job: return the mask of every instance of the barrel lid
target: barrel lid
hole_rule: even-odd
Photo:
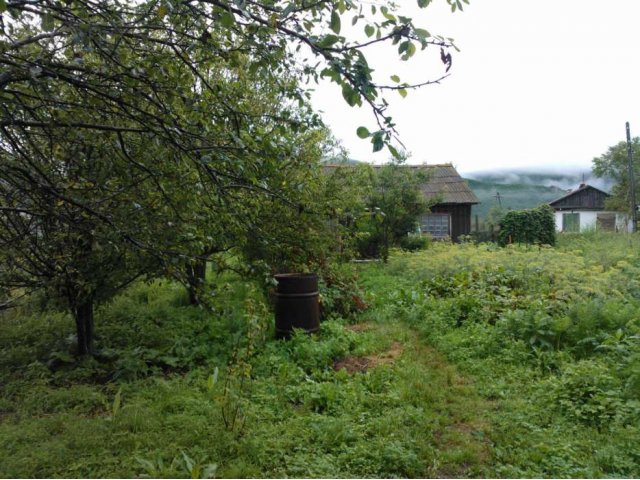
[[[318,278],[316,273],[284,273],[273,275],[278,285],[278,292],[283,293],[297,293],[312,292],[318,290]]]
[[[287,278],[300,277],[304,278],[309,277],[317,277],[317,273],[282,273],[278,274],[273,275],[276,279]]]

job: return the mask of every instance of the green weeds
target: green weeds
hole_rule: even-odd
[[[360,319],[369,323],[353,326],[354,317],[342,318],[335,313],[322,323],[321,334],[312,336],[297,331],[289,342],[273,340],[272,316],[265,308],[267,303],[256,288],[228,275],[215,286],[216,299],[210,310],[187,306],[182,289],[166,283],[136,284],[97,312],[97,328],[100,352],[95,358],[78,361],[71,354],[72,320],[36,308],[10,314],[1,333],[0,476],[13,477],[235,477],[407,477],[481,475],[490,456],[483,419],[486,406],[439,354],[425,347],[408,327],[388,322],[371,307]],[[354,372],[335,368],[339,361],[359,367]],[[342,301],[334,291],[333,301]]]
[[[209,309],[188,306],[182,289],[170,283],[136,284],[97,312],[98,356],[78,361],[72,354],[72,320],[48,310],[43,300],[3,314],[0,340],[0,476],[11,477],[375,477],[632,477],[640,475],[640,342],[640,241],[634,236],[561,236],[555,248],[433,243],[426,252],[393,252],[389,264],[360,265],[361,288],[355,285],[355,276],[326,276],[322,294],[328,313],[318,336],[296,332],[290,341],[273,340],[272,318],[260,289],[231,275],[220,277],[209,293]],[[366,310],[359,313],[346,307],[355,294]]]
[[[491,417],[495,461],[491,476],[587,477],[600,476],[638,476],[638,451],[632,444],[640,441],[637,426],[640,420],[638,319],[640,315],[638,237],[606,235],[592,233],[587,236],[560,236],[558,248],[512,246],[502,249],[487,245],[434,246],[428,254],[395,255],[387,270],[371,268],[363,276],[371,286],[395,282],[400,288],[385,290],[376,301],[385,308],[387,318],[397,318],[419,331],[424,339],[446,354],[449,360],[475,379],[478,391],[488,400],[499,404],[499,412]]]

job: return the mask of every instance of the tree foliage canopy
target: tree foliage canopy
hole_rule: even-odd
[[[449,39],[433,36],[388,5],[364,5],[353,0],[309,1],[177,0],[0,0],[0,244],[3,248],[0,282],[5,288],[47,288],[79,317],[89,322],[94,301],[107,297],[134,278],[164,274],[180,277],[195,260],[201,262],[213,253],[247,245],[247,232],[275,232],[268,219],[286,221],[287,228],[299,225],[311,231],[318,221],[300,212],[313,212],[310,180],[324,140],[320,121],[308,105],[309,94],[303,83],[325,76],[338,84],[348,105],[369,105],[377,124],[376,129],[358,129],[358,135],[371,140],[374,151],[388,144],[392,155],[400,155],[390,143],[396,132],[382,93],[415,88],[393,75],[391,85],[375,83],[364,51],[373,44],[388,42],[397,46],[399,56],[406,61],[421,47],[440,47],[446,68],[450,68]],[[366,42],[346,36],[341,24],[349,17],[354,25],[363,25]],[[280,236],[263,236],[293,254],[301,250]],[[458,0],[447,0],[454,10],[463,6]],[[420,8],[431,2],[418,0]]]
[[[605,202],[606,209],[609,209],[629,213],[631,208],[629,194],[630,190],[629,173],[628,147],[626,142],[619,142],[617,145],[608,148],[607,152],[593,159],[593,172],[598,178],[607,177],[613,179],[615,183],[611,192],[611,196]],[[632,150],[635,185],[636,192],[640,183],[638,176],[638,172],[640,172],[640,137],[634,137],[631,143]]]

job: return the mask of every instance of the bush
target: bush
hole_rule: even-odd
[[[553,209],[547,205],[543,205],[537,208],[528,210],[511,211],[506,214],[500,223],[499,242],[502,246],[511,243],[542,244],[555,245],[555,222]]]
[[[399,243],[402,250],[409,251],[417,251],[427,249],[431,242],[431,238],[429,235],[415,234],[411,234],[401,238]]]
[[[348,319],[360,311],[367,309],[367,305],[364,300],[364,293],[358,283],[358,275],[351,265],[343,264],[326,265],[320,273],[319,278],[320,305],[321,317],[323,320],[332,316],[336,316]]]
[[[548,381],[549,387],[548,393],[556,406],[567,416],[584,424],[601,428],[609,423],[619,416],[627,413],[623,402],[619,382],[609,371],[606,366],[593,360],[584,360],[568,366],[557,379],[553,378]]]

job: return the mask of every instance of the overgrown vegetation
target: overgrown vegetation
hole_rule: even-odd
[[[459,375],[403,325],[381,324],[373,312],[354,327],[349,316],[338,317],[328,301],[337,302],[328,286],[321,292],[328,317],[318,338],[298,333],[290,342],[274,341],[272,321],[260,289],[228,273],[216,286],[213,312],[189,305],[183,288],[173,283],[137,284],[97,311],[101,327],[99,341],[104,347],[99,357],[76,360],[71,353],[72,330],[64,315],[39,310],[35,304],[31,312],[23,310],[5,314],[0,363],[0,476],[155,477],[385,477],[453,475],[466,471],[478,475],[488,455],[488,446],[470,433],[484,429],[482,402]],[[347,365],[359,365],[358,370],[338,369],[338,360]],[[393,361],[383,362],[387,351],[393,352]]]
[[[77,360],[73,355],[73,329],[66,314],[52,312],[36,301],[1,314],[4,327],[0,332],[0,472],[1,476],[306,477],[469,477],[638,477],[640,430],[640,327],[639,238],[592,233],[559,237],[558,247],[432,244],[427,252],[405,253],[393,250],[388,263],[344,267],[338,278],[360,278],[362,292],[348,285],[323,285],[321,293],[326,315],[319,337],[296,334],[291,342],[273,340],[272,318],[262,288],[229,272],[208,285],[211,309],[189,305],[187,294],[179,284],[168,282],[136,283],[98,310],[100,355]],[[362,312],[343,311],[340,298],[358,294],[369,307]]]
[[[512,211],[506,212],[502,217],[499,223],[500,229],[498,236],[498,240],[501,245],[516,243],[554,245],[556,237],[554,211],[549,205],[543,205],[533,209]]]
[[[233,0],[178,2],[159,0],[42,1],[0,0],[0,10],[0,286],[0,308],[8,308],[25,295],[43,291],[60,308],[70,312],[77,327],[77,355],[96,354],[94,309],[136,279],[171,278],[186,285],[191,303],[203,303],[204,265],[210,260],[224,271],[226,257],[242,258],[241,270],[254,278],[285,269],[322,266],[335,251],[326,243],[329,212],[335,209],[320,178],[319,158],[332,155],[330,136],[311,107],[309,83],[326,78],[337,85],[349,106],[369,106],[375,128],[360,127],[354,134],[369,140],[376,153],[386,146],[393,159],[403,158],[384,92],[399,91],[404,97],[410,90],[442,80],[451,66],[450,40],[418,27],[391,2],[365,9],[353,0],[318,2],[276,0],[248,2]],[[419,48],[429,48],[444,64],[431,80],[410,84],[391,74],[375,82],[366,55],[372,44],[396,44],[398,58],[408,61]],[[359,21],[367,41],[353,31],[343,33],[341,25],[348,18],[355,26]],[[394,227],[389,213],[383,223],[385,244]],[[464,6],[460,0],[446,0],[454,12]]]
[[[640,308],[638,237],[591,234],[586,235],[560,236],[558,249],[512,245],[504,249],[488,245],[433,246],[428,256],[396,255],[388,268],[369,267],[368,287],[384,291],[375,304],[391,319],[400,319],[419,331],[423,339],[445,354],[447,358],[475,380],[476,387],[483,397],[495,405],[491,418],[493,427],[489,435],[495,457],[490,476],[523,477],[633,477],[638,475],[638,451],[635,446],[640,440],[640,391],[638,387],[640,350],[638,317]]]
[[[419,216],[428,211],[428,205],[419,188],[428,180],[426,173],[399,162],[394,162],[375,168],[368,166],[357,166],[367,174],[364,179],[368,194],[361,199],[365,206],[364,213],[361,209],[359,216],[349,223],[352,230],[358,256],[362,258],[381,258],[386,261],[389,255],[389,249],[400,245],[404,248],[414,249],[426,246],[427,240],[415,239],[408,240],[406,234],[416,232]],[[344,172],[338,171],[334,174],[344,175]]]

